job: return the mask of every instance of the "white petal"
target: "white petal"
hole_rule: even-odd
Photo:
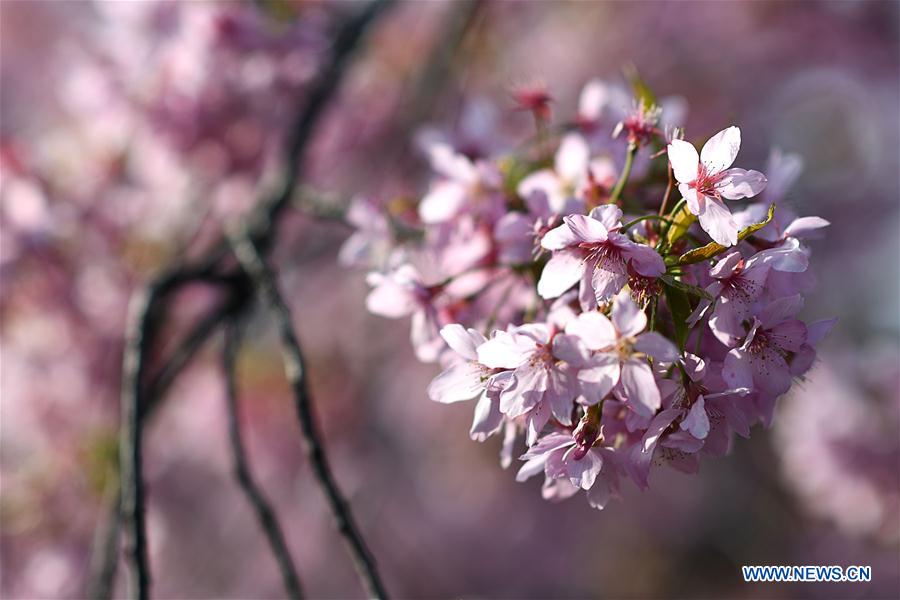
[[[580,134],[570,133],[563,138],[555,156],[555,169],[558,175],[565,181],[571,183],[578,182],[586,177],[590,156],[590,150],[584,138]]]
[[[739,199],[752,197],[760,193],[765,189],[767,182],[765,175],[758,171],[733,168],[727,170],[723,178],[716,183],[715,187],[722,196],[728,199]]]
[[[535,350],[534,342],[529,337],[517,335],[502,331],[496,333],[493,337],[477,348],[477,355],[480,363],[490,368],[516,368],[526,360]]]
[[[564,217],[564,221],[580,240],[586,242],[602,242],[607,240],[608,234],[607,230],[601,222],[586,215],[569,215]]]
[[[739,151],[741,143],[741,136],[740,129],[734,125],[721,131],[708,140],[701,151],[700,158],[709,175],[715,175],[723,171],[732,165]]]
[[[477,360],[477,347],[486,341],[483,335],[479,332],[473,329],[466,330],[462,325],[456,324],[450,324],[445,326],[440,330],[440,334],[450,347],[452,349],[461,356],[469,360]]]
[[[450,219],[458,214],[467,200],[467,191],[465,187],[454,181],[440,181],[433,184],[429,192],[422,200],[419,206],[419,215],[423,222],[427,224],[441,223]]]
[[[584,273],[584,264],[580,255],[575,252],[564,250],[555,252],[543,269],[537,288],[538,294],[543,298],[549,299],[559,297],[579,281]]]
[[[695,180],[698,174],[699,162],[699,157],[697,152],[693,145],[683,140],[676,140],[671,141],[667,148],[668,157],[673,169],[673,172],[676,180],[681,183],[689,183]]]
[[[481,394],[485,389],[487,380],[481,366],[471,361],[467,361],[458,364],[445,371],[436,377],[428,387],[429,398],[434,401],[444,403],[452,403],[472,399]]]

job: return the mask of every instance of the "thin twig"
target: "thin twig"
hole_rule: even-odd
[[[325,495],[340,532],[344,538],[359,575],[367,589],[368,593],[377,598],[386,598],[387,594],[380,577],[373,557],[370,553],[354,520],[349,506],[338,486],[330,469],[315,414],[305,375],[305,367],[301,347],[293,328],[291,314],[278,289],[274,274],[269,269],[245,227],[229,235],[235,255],[254,283],[273,315],[280,335],[285,373],[292,387],[299,422],[307,453],[315,475]]]
[[[289,551],[282,528],[272,507],[250,473],[241,436],[237,400],[236,371],[236,356],[240,341],[239,325],[234,319],[225,324],[225,335],[223,351],[223,368],[226,386],[226,406],[228,414],[229,438],[232,452],[234,473],[237,481],[255,512],[260,526],[267,539],[280,570],[287,594],[291,599],[299,599],[303,597],[299,576]]]

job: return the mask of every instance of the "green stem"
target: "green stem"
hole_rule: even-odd
[[[684,198],[681,198],[676,204],[669,214],[670,219],[665,230],[660,237],[660,249],[666,249],[669,230],[670,230],[674,222],[674,220],[677,216],[686,202]]]
[[[671,224],[671,220],[668,218],[653,214],[649,214],[635,219],[625,224],[620,227],[620,231],[625,232],[629,229],[636,224],[645,220],[657,220],[662,221],[668,224]]]
[[[615,203],[618,199],[630,175],[634,158],[637,152],[638,148],[636,144],[629,144],[624,167],[619,179],[616,184],[610,196],[609,201],[610,204]]]

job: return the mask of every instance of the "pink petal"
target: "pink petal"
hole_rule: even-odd
[[[470,431],[470,436],[473,441],[482,442],[492,435],[499,431],[503,421],[503,416],[499,409],[499,404],[497,400],[492,398],[486,393],[479,398],[476,406]]]
[[[598,354],[591,358],[590,364],[578,372],[578,380],[580,381],[583,395],[589,405],[596,404],[606,397],[620,379],[620,362],[617,356],[610,354]]]
[[[459,213],[467,201],[468,195],[467,189],[456,181],[439,181],[433,183],[428,193],[422,200],[419,206],[419,215],[423,222],[427,224],[441,223],[451,219]]]
[[[819,230],[829,226],[831,222],[816,216],[797,218],[790,223],[784,232],[784,237],[809,238],[815,237],[819,234]]]
[[[728,387],[733,389],[740,388],[754,389],[752,370],[749,357],[746,352],[739,349],[732,349],[727,355],[723,364],[722,376]]]
[[[484,391],[486,384],[486,379],[483,368],[475,362],[466,361],[453,366],[436,377],[428,387],[428,395],[431,400],[443,403],[451,403],[473,399]]]
[[[517,187],[517,192],[520,197],[528,199],[538,195],[543,195],[550,208],[555,212],[565,199],[561,189],[561,183],[556,173],[549,169],[545,169],[533,173],[524,178]]]
[[[599,303],[605,302],[614,296],[624,287],[628,280],[628,275],[623,261],[614,258],[610,258],[596,263],[596,266],[591,273],[591,288],[593,289],[596,300]]]
[[[771,344],[781,349],[793,352],[799,351],[802,346],[806,343],[807,335],[807,326],[801,321],[794,319],[784,321],[773,327],[768,331],[768,338]]]
[[[633,336],[644,330],[647,324],[647,317],[634,301],[628,292],[621,292],[615,298],[612,310],[612,321],[619,334],[624,337]]]
[[[479,332],[473,329],[466,330],[462,325],[456,324],[451,324],[443,327],[440,331],[440,335],[455,352],[464,358],[471,360],[477,360],[477,354],[476,350],[478,346],[487,341],[485,337]]]
[[[829,334],[839,319],[835,318],[822,320],[811,323],[807,326],[807,343],[812,346],[816,345]]]
[[[747,170],[736,168],[732,168],[725,172],[724,177],[716,183],[715,188],[723,197],[733,200],[752,197],[760,193],[765,189],[767,182],[765,175],[760,172],[753,170]]]
[[[795,294],[781,298],[775,300],[766,305],[760,316],[761,326],[764,328],[769,328],[795,316],[802,309],[804,302],[803,297],[799,294]]]
[[[560,177],[567,182],[572,183],[580,181],[586,177],[590,156],[590,149],[582,136],[571,132],[563,138],[555,156],[555,170]]]
[[[570,482],[584,490],[590,489],[593,485],[602,468],[603,462],[602,456],[598,453],[593,451],[589,451],[579,460],[572,459],[572,452],[570,451],[566,454],[565,463],[567,472]]]
[[[623,214],[621,209],[617,206],[613,204],[605,204],[593,208],[590,213],[590,218],[600,221],[608,231],[620,227]]]
[[[585,265],[581,255],[578,251],[563,250],[555,252],[544,267],[537,288],[538,294],[543,298],[547,299],[559,297],[577,283],[584,273]]]
[[[452,180],[468,184],[473,183],[478,179],[477,171],[474,164],[464,155],[457,153],[449,146],[445,144],[436,144],[429,149],[429,156],[432,169],[436,172]]]
[[[589,311],[581,314],[566,326],[566,333],[580,337],[589,350],[600,350],[612,347],[616,341],[616,331],[609,319],[604,315],[596,311]]]
[[[710,422],[705,408],[705,404],[703,396],[699,396],[697,400],[691,408],[687,415],[682,421],[680,425],[681,429],[687,431],[696,438],[701,440],[706,438],[710,429]]]
[[[579,338],[573,335],[556,335],[553,340],[552,349],[553,356],[567,363],[576,367],[581,367],[587,364],[589,358],[589,354],[588,350]]]
[[[651,416],[661,407],[661,397],[653,373],[645,362],[634,359],[625,362],[622,368],[621,382],[627,396],[629,405],[637,412],[646,416]]]
[[[672,363],[678,359],[679,353],[677,347],[670,341],[656,332],[646,332],[638,335],[634,348],[638,351],[646,354],[663,363]]]
[[[580,240],[576,234],[565,224],[563,224],[547,232],[541,239],[541,246],[546,249],[551,250],[560,250],[578,244]]]
[[[480,363],[490,368],[504,368],[509,369],[517,367],[527,360],[535,350],[535,342],[528,337],[500,331],[491,338],[477,348],[477,356]]]
[[[564,216],[564,221],[568,226],[582,242],[603,242],[607,240],[608,234],[607,230],[601,222],[586,215],[576,215]]]
[[[786,392],[790,389],[792,379],[788,365],[782,356],[773,349],[767,348],[759,353],[751,356],[751,364],[754,372],[753,379],[755,389],[760,389],[776,397]]]
[[[671,142],[667,148],[668,157],[673,169],[673,173],[676,180],[681,183],[689,183],[694,181],[698,174],[700,159],[696,150],[693,145],[683,140],[675,140]]]
[[[698,195],[696,189],[691,187],[685,183],[681,183],[678,187],[680,193],[685,200],[689,212],[694,215],[699,215],[705,207],[705,197]]]
[[[709,175],[714,175],[723,171],[732,165],[739,151],[741,143],[741,136],[740,129],[734,125],[719,132],[709,139],[703,147],[700,154],[700,159]]]
[[[728,208],[720,201],[714,198],[704,196],[704,202],[698,215],[698,220],[701,226],[714,241],[724,246],[732,246],[737,243],[738,235],[738,228]]]
[[[657,277],[665,273],[666,269],[663,259],[654,249],[646,245],[640,243],[630,242],[622,248],[623,255],[629,260],[632,267],[640,274],[647,277]]]

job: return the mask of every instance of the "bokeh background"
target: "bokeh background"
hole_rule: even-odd
[[[432,404],[423,391],[438,367],[415,361],[406,324],[366,314],[364,273],[340,266],[335,256],[350,230],[290,213],[282,220],[273,256],[310,363],[311,382],[333,465],[392,592],[399,597],[589,597],[900,598],[900,268],[900,120],[900,4],[893,2],[629,2],[561,3],[488,1],[474,9],[461,2],[400,2],[375,23],[350,66],[305,158],[305,184],[338,210],[354,196],[417,197],[429,176],[416,140],[439,133],[482,152],[512,146],[532,133],[528,115],[511,111],[510,86],[539,79],[549,86],[556,118],[572,118],[581,86],[595,76],[620,81],[622,66],[633,65],[658,95],[680,95],[688,102],[687,131],[697,139],[738,123],[744,134],[741,165],[762,168],[772,146],[802,155],[805,166],[787,201],[802,214],[817,214],[833,222],[826,239],[813,245],[819,292],[807,298],[806,317],[840,317],[809,378],[781,400],[774,427],[737,442],[729,458],[705,461],[696,477],[659,470],[650,492],[627,489],[624,500],[596,512],[579,496],[558,505],[542,501],[536,480],[520,485],[498,465],[498,440],[477,444],[467,438],[471,406]],[[278,161],[292,116],[328,55],[335,28],[362,5],[312,2],[4,2],[0,3],[0,165],[2,172],[0,275],[2,442],[0,513],[0,594],[5,598],[83,597],[95,538],[114,477],[121,360],[127,304],[131,294],[173,259],[201,250],[223,223],[256,203]],[[282,597],[280,577],[248,504],[231,477],[218,334],[178,379],[150,423],[146,449],[149,543],[156,598]],[[266,314],[252,313],[238,363],[241,412],[252,469],[279,512],[309,596],[331,598],[363,596],[304,456],[273,329]],[[867,584],[744,584],[739,571],[742,564],[872,565],[874,581]],[[179,297],[173,317],[185,327],[211,302],[211,291],[197,287]],[[115,593],[126,590],[121,567]]]

